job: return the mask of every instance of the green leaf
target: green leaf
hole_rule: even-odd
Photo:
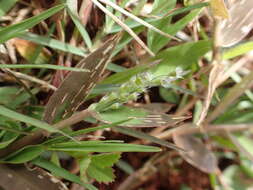
[[[82,152],[86,153],[93,152],[141,152],[159,152],[160,150],[159,148],[151,146],[137,145],[133,144],[119,143],[115,142],[97,141],[82,141],[82,142],[75,143],[77,142],[71,142],[61,143],[50,145],[46,148],[49,150],[59,151],[72,152]]]
[[[200,9],[199,9],[191,11],[188,15],[187,15],[178,21],[174,24],[170,25],[168,23],[168,19],[171,17],[166,17],[161,20],[158,24],[155,24],[156,27],[170,35],[174,35],[180,30],[181,30],[191,21],[200,13]],[[152,51],[156,53],[164,47],[171,39],[168,38],[157,34],[152,31],[149,31],[148,35],[148,46]]]
[[[67,134],[72,137],[80,135],[82,135],[92,132],[103,129],[110,128],[114,127],[127,121],[129,121],[129,119],[125,120],[117,122],[110,124],[100,126],[96,127],[93,127],[85,129],[80,130],[73,132]],[[61,137],[57,137],[49,140],[43,143],[45,144],[45,145],[58,143],[65,142],[67,142],[65,141],[69,139],[68,138],[64,136],[59,136]]]
[[[197,42],[191,42],[180,45],[170,48],[164,50],[158,53],[154,59],[156,60],[160,60],[162,61],[151,70],[155,76],[167,75],[175,71],[176,67],[181,67],[184,69],[188,69],[192,64],[197,63],[198,59],[206,53],[211,50],[211,45],[210,41],[205,40],[201,40]]]
[[[57,133],[57,132],[63,134],[62,132],[54,128],[50,125],[46,123],[36,119],[30,117],[19,113],[11,110],[0,105],[0,115],[10,118],[14,120],[16,120],[27,123],[39,128],[44,129],[50,132]]]
[[[234,190],[248,190],[252,188],[252,178],[250,178],[244,175],[242,171],[238,165],[232,165],[228,167],[223,171],[223,172],[221,177],[225,180],[227,185],[229,185],[230,188]]]
[[[179,120],[175,119],[172,115],[156,113],[140,108],[133,108],[125,106],[120,106],[120,108],[116,109],[112,109],[102,112],[97,113],[97,115],[96,119],[97,119],[106,123],[110,123],[117,122],[131,118],[132,119],[127,122],[125,122],[121,124],[118,125],[122,126],[126,126],[143,127],[152,127],[166,124],[167,125],[173,125],[182,120],[181,119]]]
[[[58,40],[50,38],[46,36],[42,36],[32,33],[28,32],[20,35],[18,35],[18,37],[23,39],[26,40],[34,42],[34,43],[42,45],[47,46],[53,49],[59,50],[70,53],[81,56],[86,56],[86,52],[82,49],[74,46],[67,43],[62,42]]]
[[[223,53],[223,59],[231,59],[235,57],[239,56],[248,52],[252,50],[253,48],[253,42],[247,42],[242,44],[241,44],[231,48],[227,50]]]
[[[147,140],[154,143],[170,148],[174,149],[175,150],[179,150],[184,151],[184,150],[180,148],[173,144],[161,139],[155,137],[147,134],[143,132],[135,130],[130,128],[122,127],[118,127],[114,129],[114,130],[119,132],[123,134],[138,138],[142,140]]]
[[[125,71],[118,73],[112,75],[107,78],[100,83],[101,84],[113,84],[122,83],[126,81],[132,77],[133,76],[139,73],[143,72],[151,67],[149,64],[145,64],[141,65],[128,69]]]
[[[22,93],[16,94],[15,98],[14,98],[9,102],[7,106],[11,109],[15,109],[19,106],[27,101],[31,98],[31,94],[36,95],[40,90],[39,88],[35,88],[29,91],[32,93],[30,94],[26,91],[24,90],[20,92]]]
[[[163,0],[155,0],[153,4],[152,10],[151,14],[159,14],[159,15],[168,13],[170,10],[174,8],[176,4],[176,0],[169,0],[171,1]]]
[[[80,177],[84,183],[85,182],[88,181],[86,174],[88,168],[91,162],[91,157],[90,155],[87,155],[83,156],[83,158],[79,159],[78,160],[78,161],[80,169]]]
[[[120,158],[120,154],[110,153],[111,154],[105,153],[107,154],[103,154],[93,155],[92,158],[92,164],[94,164],[99,167],[101,168],[108,167],[112,167]]]
[[[79,14],[75,14],[72,9],[71,9],[68,7],[67,11],[69,15],[73,21],[81,35],[88,48],[91,49],[92,45],[91,39],[90,39],[89,35],[83,25],[80,21],[80,20],[77,15]]]
[[[80,72],[89,72],[89,70],[87,69],[71,67],[59,66],[60,65],[43,64],[2,64],[1,63],[0,68],[13,68],[17,69],[15,68],[24,69],[49,69],[60,70],[64,70]]]
[[[97,190],[97,188],[92,185],[83,183],[79,177],[71,173],[63,168],[59,167],[51,162],[48,161],[44,159],[40,158],[33,160],[32,163],[45,169],[48,170],[58,176],[63,177],[63,178],[75,183],[79,184],[86,188],[90,190]]]
[[[104,168],[97,167],[94,165],[90,165],[87,171],[88,175],[93,178],[97,180],[98,182],[102,182],[106,183],[108,182],[112,182],[115,177],[115,175],[113,173],[113,169],[108,167]]]
[[[44,150],[42,146],[37,146],[37,145],[35,146],[30,146],[24,147],[24,148],[13,153],[2,159],[0,162],[16,164],[24,163],[29,161],[32,160],[40,155]]]
[[[166,17],[162,17],[162,19],[168,18],[166,19],[170,20],[173,16],[190,11],[194,9],[198,9],[203,7],[208,6],[208,3],[198,3],[196,4],[185,7],[180,8],[172,11],[170,14],[166,14]],[[128,19],[125,22],[125,23],[128,27],[133,29],[134,28],[141,26],[141,24],[135,21]],[[122,28],[120,26],[116,25],[114,25],[108,33],[114,33],[122,31]],[[158,23],[161,19],[148,18],[144,18],[143,20],[151,24],[156,23]],[[161,14],[159,14],[159,9],[157,9],[157,12],[158,16],[161,16]],[[165,13],[168,13],[168,9],[167,12]]]
[[[18,92],[20,90],[16,87],[6,86],[5,87],[1,87],[0,90],[0,104],[2,104],[7,105],[11,100],[12,102]]]
[[[2,137],[1,136],[0,149],[2,149],[6,147],[11,143],[14,141],[15,141],[19,134],[11,132],[6,131]]]
[[[0,43],[3,43],[12,38],[15,37],[26,30],[33,27],[34,26],[58,12],[64,8],[66,6],[63,4],[59,5],[58,5],[45,11],[40,14],[27,19],[19,23],[5,27],[0,29]]]
[[[6,14],[6,12],[8,12],[15,4],[18,0],[0,0],[0,18]]]

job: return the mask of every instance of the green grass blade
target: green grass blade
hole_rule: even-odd
[[[17,37],[23,38],[22,39],[34,42],[34,43],[42,45],[47,46],[53,49],[59,50],[70,53],[81,56],[86,56],[86,52],[80,48],[74,46],[60,41],[55,39],[50,38],[45,36],[41,36],[33,33],[27,32],[28,33],[21,34]]]
[[[77,10],[75,10],[69,6],[68,7],[67,11],[69,15],[74,23],[76,27],[80,33],[84,41],[89,49],[91,49],[92,45],[92,43],[88,33],[87,32],[85,28],[78,17],[78,15],[75,11]]]
[[[16,120],[33,125],[34,126],[43,129],[47,131],[57,133],[55,132],[61,133],[63,133],[62,132],[54,128],[50,125],[46,123],[36,119],[30,117],[19,113],[11,110],[5,107],[0,105],[0,115],[10,118],[14,120]]]
[[[34,146],[28,146],[9,155],[1,160],[0,161],[1,162],[15,164],[19,164],[27,162],[34,159],[40,155],[41,153],[45,151],[42,146],[38,146],[36,145]]]
[[[223,59],[228,60],[226,59],[231,59],[235,57],[239,56],[248,52],[252,50],[253,48],[253,43],[252,41],[248,41],[250,42],[243,43],[239,45],[234,47],[227,50],[223,53]]]
[[[79,184],[83,186],[89,190],[99,190],[93,186],[94,185],[88,184],[84,184],[79,177],[71,173],[63,168],[60,167],[51,162],[48,161],[42,158],[39,158],[34,160],[33,159],[32,163],[38,166],[48,170],[54,174],[75,183]]]
[[[58,151],[75,152],[87,152],[85,153],[92,152],[158,152],[162,150],[157,147],[141,145],[131,144],[113,142],[99,141],[82,141],[77,143],[75,142],[71,142],[54,144],[47,147],[48,150]]]
[[[15,37],[26,30],[36,25],[42,21],[50,17],[64,8],[65,6],[64,4],[60,4],[47,10],[36,16],[34,16],[23,21],[19,23],[5,27],[0,30],[0,43],[3,43],[12,38]]]
[[[60,70],[64,70],[80,72],[89,72],[89,70],[87,69],[78,68],[72,67],[68,67],[55,65],[47,64],[2,64],[1,63],[0,68],[6,68],[19,69],[17,68],[22,69],[49,69]]]

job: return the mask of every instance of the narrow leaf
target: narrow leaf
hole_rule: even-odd
[[[61,4],[47,10],[38,15],[35,16],[27,19],[19,23],[5,27],[0,29],[0,43],[3,43],[8,40],[18,35],[28,29],[31,28],[36,25],[42,21],[46,19],[63,9],[66,6],[63,4]]]

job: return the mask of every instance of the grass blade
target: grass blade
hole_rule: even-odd
[[[1,63],[0,68],[6,68],[19,69],[17,68],[22,69],[49,69],[60,70],[64,70],[80,72],[89,72],[89,70],[87,69],[80,68],[68,67],[56,65],[46,64],[2,64]]]
[[[5,27],[0,30],[0,43],[3,43],[12,38],[15,37],[26,30],[33,27],[34,26],[58,12],[64,8],[65,6],[64,4],[60,4],[47,10],[40,14],[27,19],[19,23]]]

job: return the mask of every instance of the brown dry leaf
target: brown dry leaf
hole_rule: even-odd
[[[209,150],[206,147],[198,138],[193,136],[194,135],[189,135],[177,133],[173,133],[173,139],[175,144],[179,147],[185,150],[185,152],[179,151],[180,154],[183,158],[186,161],[197,168],[206,173],[216,173],[218,170],[218,163],[216,158],[214,154]]]
[[[12,40],[12,42],[21,56],[25,58],[26,60],[31,61],[36,53],[37,49],[39,46],[32,42],[25,40],[17,38],[16,38]],[[50,59],[51,55],[49,51],[45,48],[42,48],[42,49],[36,61],[41,61],[41,64],[46,63],[48,63]]]
[[[83,68],[91,70],[89,73],[79,72],[70,72],[61,84],[57,90],[50,98],[46,106],[44,114],[43,120],[51,124],[60,119],[65,118],[69,116],[77,109],[84,99],[94,87],[101,77],[105,69],[119,38],[119,36],[117,35],[107,41],[99,48],[81,61],[77,66],[79,68]]]
[[[9,165],[1,164],[0,167],[0,189],[9,190],[45,190],[45,189],[50,190],[68,190],[68,189],[65,184],[47,172],[43,170],[38,168],[36,169],[29,170],[22,165]]]

